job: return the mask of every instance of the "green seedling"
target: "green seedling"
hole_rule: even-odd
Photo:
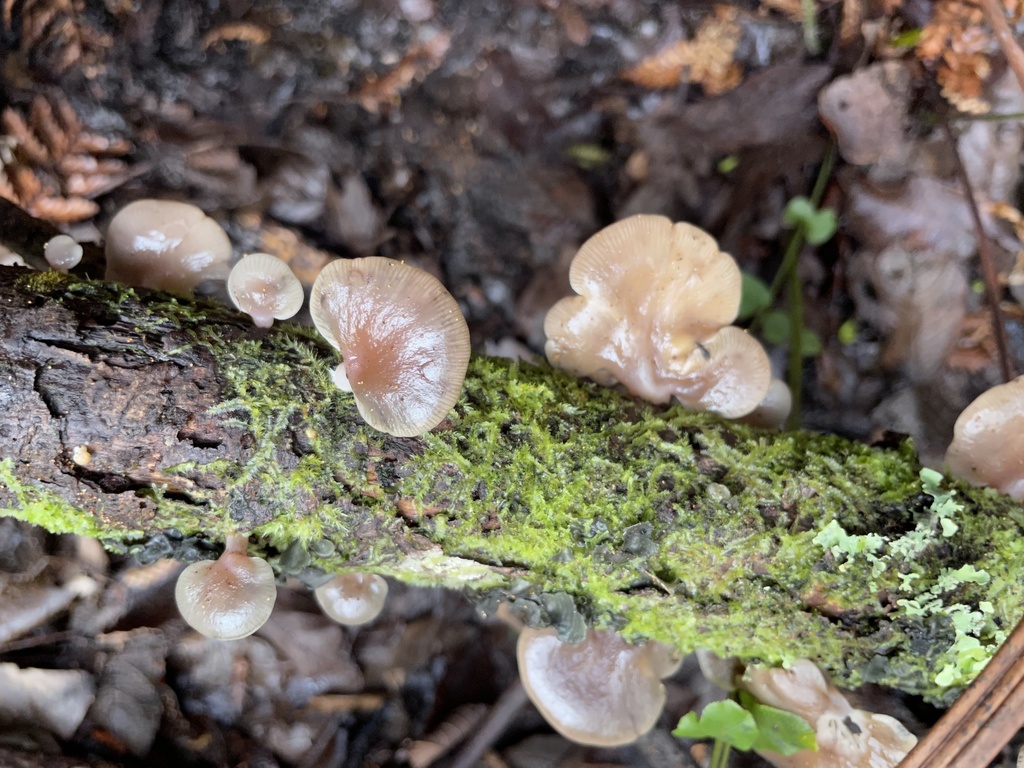
[[[790,712],[761,703],[746,691],[739,691],[738,700],[730,698],[707,705],[699,716],[693,711],[685,715],[672,733],[679,738],[715,739],[710,768],[724,768],[730,750],[734,748],[741,751],[767,750],[788,756],[805,749],[818,750],[814,729],[802,718]]]

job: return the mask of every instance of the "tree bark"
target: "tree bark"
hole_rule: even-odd
[[[84,534],[140,556],[211,557],[228,532],[245,532],[280,571],[313,583],[319,575],[354,567],[417,584],[464,588],[488,611],[507,598],[531,624],[555,624],[566,638],[578,636],[583,623],[618,628],[624,635],[775,663],[805,657],[818,661],[845,686],[875,681],[947,703],[970,681],[1021,615],[1022,506],[998,494],[955,484],[957,498],[947,502],[934,486],[926,494],[912,445],[873,448],[830,436],[757,430],[677,408],[657,407],[548,369],[484,358],[473,359],[462,398],[444,424],[421,438],[399,439],[374,431],[360,420],[351,397],[333,387],[329,375],[339,355],[309,329],[288,323],[263,332],[226,307],[52,273],[0,267],[0,510],[54,531]]]

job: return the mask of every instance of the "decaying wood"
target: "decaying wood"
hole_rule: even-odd
[[[286,324],[266,333],[229,308],[50,273],[0,267],[0,510],[56,530],[88,534],[143,556],[210,557],[227,532],[244,531],[281,572],[312,582],[321,573],[357,567],[415,583],[468,588],[485,610],[508,597],[528,623],[554,625],[570,637],[586,623],[618,627],[624,634],[772,662],[801,657],[817,659],[846,686],[873,680],[948,703],[978,670],[960,656],[966,631],[988,656],[1020,616],[1021,505],[992,492],[956,486],[960,507],[942,521],[918,478],[919,467],[910,445],[874,449],[834,437],[763,432],[674,408],[656,407],[543,368],[474,359],[462,400],[441,427],[418,439],[397,439],[373,431],[360,420],[350,397],[334,389],[328,377],[338,355],[310,330]],[[979,617],[967,629],[953,620],[959,613]]]

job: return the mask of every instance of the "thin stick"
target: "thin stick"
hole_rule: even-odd
[[[1010,381],[1014,376],[1003,315],[1001,308],[997,277],[990,241],[985,232],[978,207],[969,178],[958,149],[957,140],[950,126],[949,121],[943,118],[943,128],[950,143],[956,172],[960,180],[971,214],[976,236],[978,252],[987,301],[991,312],[1002,377],[1004,382]]]
[[[900,764],[898,768],[956,768],[960,766],[983,766],[989,764],[1024,723],[1024,622],[1020,622],[981,673],[929,733]]]
[[[1016,40],[1012,30],[1006,18],[1004,9],[998,0],[979,0],[999,43],[1022,89],[1024,89],[1024,52]]]

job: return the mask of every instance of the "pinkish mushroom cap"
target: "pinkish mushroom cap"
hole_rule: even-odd
[[[751,412],[764,397],[769,387],[770,365],[762,346],[744,331],[729,325],[737,316],[741,289],[740,271],[730,256],[720,252],[714,239],[697,227],[658,216],[637,215],[606,227],[583,244],[570,267],[570,284],[579,296],[564,298],[554,305],[545,319],[546,353],[552,365],[606,385],[621,384],[633,394],[661,404],[673,397],[689,408],[734,418]]]
[[[343,354],[345,368],[334,373],[335,382],[348,382],[362,417],[374,428],[392,435],[405,437],[423,434],[438,425],[457,402],[466,373],[470,352],[469,330],[456,302],[438,280],[420,269],[390,259],[372,257],[335,261],[324,267],[313,286],[309,309],[318,331]]]
[[[537,630],[526,628],[520,634],[517,645],[517,656],[521,680],[531,700],[552,727],[567,738],[578,743],[596,746],[613,746],[631,743],[651,729],[657,721],[665,702],[665,689],[660,680],[678,668],[678,660],[656,642],[638,646],[629,645],[614,631],[589,629],[583,642],[571,644],[560,641],[554,629]]]
[[[252,317],[254,324],[262,329],[271,327],[275,319],[282,320],[291,318],[301,309],[304,298],[302,286],[287,264],[275,256],[264,253],[254,253],[246,256],[233,266],[229,275],[227,285],[229,296],[236,307]]]
[[[200,282],[224,280],[228,277],[231,243],[220,225],[195,206],[183,202],[143,199],[125,206],[114,216],[108,228],[105,249],[107,262],[105,279],[125,283],[132,286],[190,294]]]
[[[187,623],[202,634],[215,639],[226,640],[238,639],[250,635],[260,628],[269,618],[276,600],[276,586],[272,568],[264,559],[246,555],[247,536],[230,536],[227,541],[225,550],[218,560],[193,563],[181,573],[176,585],[175,597],[180,613]]]
[[[955,422],[953,440],[946,453],[945,460],[952,474],[976,485],[990,486],[1018,500],[1024,500],[1024,375],[1008,383],[993,387],[973,401],[961,414]]]
[[[354,626],[369,623],[379,616],[384,607],[388,591],[387,581],[374,574],[353,572],[339,575],[314,590],[315,599],[325,614],[333,620],[343,625]]]
[[[895,768],[918,741],[896,718],[854,708],[811,661],[802,658],[793,663],[789,669],[748,667],[740,685],[762,702],[798,715],[815,727],[818,751],[802,750],[788,756],[766,751],[760,753],[777,768]]]

